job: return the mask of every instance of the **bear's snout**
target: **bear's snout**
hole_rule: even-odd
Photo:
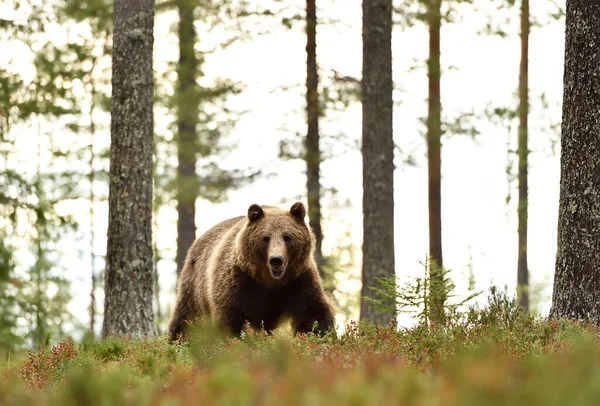
[[[282,266],[283,264],[283,257],[281,256],[271,256],[269,260],[269,264],[273,267],[278,268]]]
[[[274,279],[281,279],[285,273],[284,260],[283,256],[278,255],[274,255],[269,257],[268,265],[269,271],[271,275]]]

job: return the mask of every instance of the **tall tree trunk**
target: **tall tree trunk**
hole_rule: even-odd
[[[591,321],[600,326],[600,307],[597,300],[600,295],[600,117],[600,48],[600,9],[596,0],[568,0],[566,10],[566,26],[563,112],[561,146],[561,171],[557,250],[551,316]]]
[[[177,93],[177,146],[178,150],[177,189],[176,195],[178,216],[177,227],[177,248],[176,259],[178,275],[183,266],[187,252],[195,240],[195,204],[198,192],[198,181],[196,175],[196,162],[197,140],[196,126],[198,119],[199,104],[196,78],[198,63],[194,48],[196,37],[194,22],[194,16],[195,4],[194,0],[177,0],[179,19],[178,33],[179,37],[179,57]]]
[[[153,272],[152,230],[153,106],[153,34],[154,0],[115,0],[113,46],[109,204],[109,213],[105,284],[105,300],[102,336],[126,336],[136,338],[154,335],[152,297],[154,281]]]
[[[154,304],[156,308],[156,315],[157,326],[156,330],[158,335],[162,334],[160,327],[160,323],[162,322],[162,312],[160,300],[160,285],[158,268],[158,264],[161,258],[157,242],[156,233],[153,238],[154,268],[154,279],[155,283],[154,288]],[[153,216],[154,222],[154,231],[158,230],[158,223],[157,219],[158,213],[154,212]]]
[[[319,81],[316,57],[316,33],[317,21],[315,0],[306,0],[306,30],[307,42],[306,46],[307,60],[306,94],[308,127],[306,141],[307,188],[309,223],[315,235],[316,240],[315,247],[315,258],[322,277],[324,277],[322,267],[324,263],[322,251],[323,231],[322,233],[320,196],[321,192],[320,175],[319,118],[320,112],[318,88]]]
[[[393,110],[392,51],[391,47],[392,27],[392,0],[363,0],[363,57],[362,88],[362,107],[363,205],[363,246],[361,318],[373,323],[388,324],[389,316],[377,312],[375,307],[363,298],[368,297],[374,298],[374,293],[369,287],[379,287],[376,277],[395,277],[394,236],[394,212],[393,183],[394,173]]]
[[[96,266],[95,255],[94,251],[95,235],[94,209],[95,197],[94,189],[95,173],[94,167],[95,157],[94,147],[95,129],[95,123],[93,118],[94,104],[94,94],[93,90],[91,95],[90,118],[90,172],[89,176],[90,190],[90,209],[89,213],[90,217],[90,255],[91,277],[90,300],[90,337],[94,338],[95,334],[96,306],[95,294],[96,290],[96,274],[95,270]]]
[[[44,304],[44,286],[42,274],[45,260],[45,253],[42,246],[43,232],[43,213],[37,217],[35,226],[36,230],[36,262],[34,267],[36,292],[35,297],[35,317],[36,321],[35,332],[35,342],[34,344],[37,349],[44,348],[45,344],[46,328],[46,324],[45,315],[42,309]],[[41,209],[41,202],[44,198],[42,191],[41,166],[42,157],[41,150],[42,137],[40,120],[38,118],[38,135],[37,158],[37,168],[36,173],[37,177],[36,188],[36,196]]]
[[[429,0],[428,6],[427,17],[429,32],[428,85],[428,111],[427,130],[428,164],[428,195],[429,217],[429,242],[431,287],[430,291],[431,299],[431,316],[433,321],[441,321],[443,317],[445,297],[442,291],[443,273],[441,206],[441,137],[442,133],[441,122],[441,95],[440,91],[441,71],[440,56],[441,4],[442,0]]]
[[[528,88],[528,55],[530,26],[529,11],[529,0],[522,0],[521,7],[521,31],[520,35],[521,43],[521,59],[519,73],[519,120],[518,143],[518,155],[519,159],[518,170],[519,193],[518,208],[518,257],[517,280],[517,289],[518,303],[525,311],[529,311],[529,276],[527,254],[528,212],[528,117],[529,111]]]

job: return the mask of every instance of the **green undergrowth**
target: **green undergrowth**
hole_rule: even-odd
[[[563,320],[547,321],[524,315],[505,304],[492,302],[483,309],[472,309],[442,326],[419,325],[405,330],[353,322],[338,336],[330,334],[322,338],[312,335],[294,337],[283,335],[268,336],[262,332],[248,332],[238,339],[227,339],[207,327],[193,329],[186,343],[170,344],[162,337],[139,342],[112,339],[92,344],[76,343],[69,339],[41,352],[31,352],[23,362],[0,368],[0,405],[184,405],[188,404],[249,405],[373,405],[403,404],[412,405],[578,405],[597,404],[600,399],[600,345],[597,328],[582,323]]]

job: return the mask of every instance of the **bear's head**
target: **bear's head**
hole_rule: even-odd
[[[306,215],[306,207],[300,202],[295,202],[288,211],[269,206],[261,206],[253,203],[249,208],[245,225],[239,234],[237,242],[238,254],[245,268],[258,282],[267,287],[275,287],[283,284],[293,279],[301,273],[312,259],[314,248],[314,236],[304,219]]]

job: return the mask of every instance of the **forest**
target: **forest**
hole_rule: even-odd
[[[593,0],[416,0],[223,0],[4,0],[0,5],[0,251],[0,404],[183,404],[200,401],[212,404],[593,404],[600,395],[600,204],[600,10]],[[184,335],[173,341],[169,329],[181,306],[192,309],[199,297],[179,298],[187,283],[193,242],[222,221],[241,216],[246,231],[257,216],[269,216],[254,204],[279,207],[305,222],[312,235],[314,276],[334,314],[334,328],[321,332],[321,319],[299,329],[296,316],[273,331],[257,328],[250,315],[241,334],[231,335],[213,323],[189,319]],[[260,286],[266,297],[296,295],[294,280],[286,288]],[[312,290],[293,308],[310,309]]]

